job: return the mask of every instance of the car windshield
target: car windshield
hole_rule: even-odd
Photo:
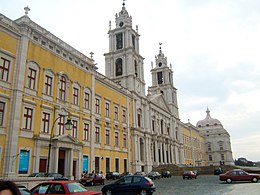
[[[70,193],[73,193],[71,194],[75,193],[88,191],[84,186],[78,183],[67,183],[66,185]]]

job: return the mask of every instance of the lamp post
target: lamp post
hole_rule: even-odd
[[[72,126],[72,123],[70,118],[70,114],[66,115],[61,115],[54,120],[56,121],[54,121],[52,126],[51,131],[49,142],[48,154],[47,163],[47,173],[49,173],[50,161],[50,155],[52,143],[53,135],[54,126],[57,120],[61,118],[61,117],[65,117],[68,116],[67,121],[64,126],[65,126],[66,131],[67,130],[70,130]]]

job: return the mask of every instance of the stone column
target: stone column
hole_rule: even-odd
[[[67,163],[68,161],[67,167],[68,173],[68,177],[70,180],[74,180],[73,171],[73,149],[69,149],[67,153],[68,155],[67,159],[68,159]]]
[[[59,153],[59,147],[54,147],[52,143],[52,148],[50,158],[51,156],[49,163],[50,161],[50,169],[49,173],[50,172],[58,173],[58,169]]]

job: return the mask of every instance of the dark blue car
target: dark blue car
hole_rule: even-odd
[[[101,189],[102,193],[102,194],[109,195],[127,195],[125,194],[131,195],[135,194],[144,195],[150,195],[154,193],[156,188],[154,184],[154,183],[150,178],[142,176],[133,175],[131,176],[126,176],[111,184],[106,185]]]

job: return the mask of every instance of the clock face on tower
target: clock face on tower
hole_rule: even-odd
[[[119,23],[120,28],[121,27],[125,24],[121,21],[120,23]]]

